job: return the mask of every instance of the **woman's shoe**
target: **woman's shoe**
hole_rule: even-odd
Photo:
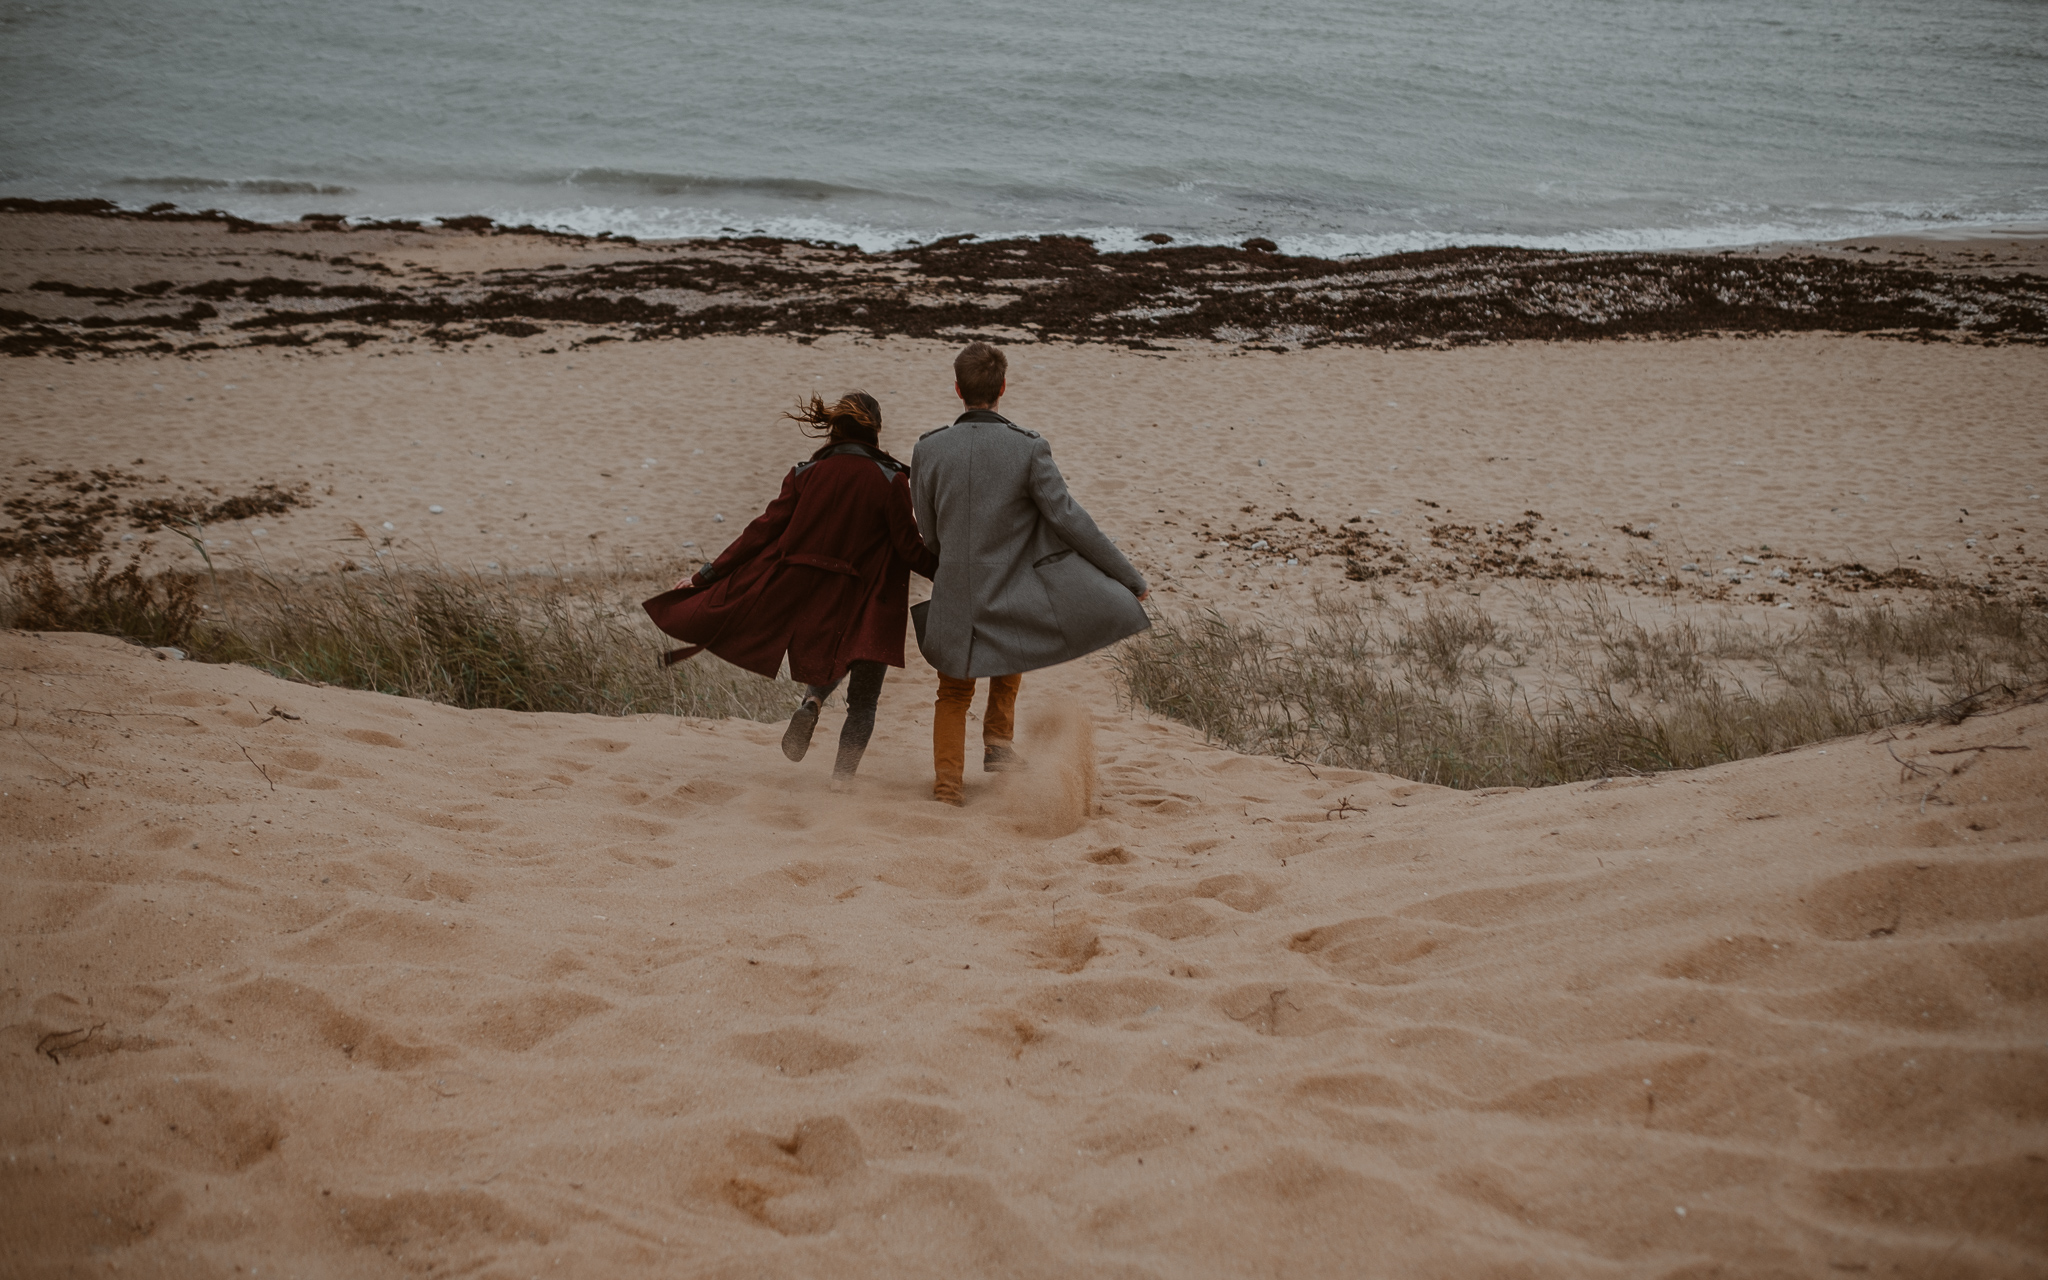
[[[801,704],[789,723],[782,740],[782,751],[791,762],[801,762],[807,753],[821,710],[821,703],[807,698]]]

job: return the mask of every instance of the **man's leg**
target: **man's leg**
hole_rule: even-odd
[[[960,804],[963,796],[966,721],[974,690],[974,681],[957,679],[940,674],[933,721],[934,799]]]
[[[1013,748],[1015,703],[1022,681],[1021,673],[989,678],[988,693],[983,717],[984,771],[996,772],[1023,767],[1023,762]]]

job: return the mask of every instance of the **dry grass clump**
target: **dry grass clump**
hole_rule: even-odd
[[[82,577],[68,578],[57,573],[52,560],[32,559],[6,582],[6,590],[0,594],[0,625],[27,630],[92,632],[120,636],[152,646],[185,646],[201,613],[200,580],[192,574],[169,572],[144,577],[134,561],[115,572],[111,557],[103,557],[86,567]]]
[[[0,625],[29,629],[94,631],[187,650],[197,660],[243,662],[294,680],[373,690],[465,707],[626,715],[644,713],[771,720],[785,718],[792,703],[789,688],[705,656],[665,670],[658,660],[670,643],[649,624],[636,601],[656,589],[646,583],[607,577],[521,579],[463,571],[346,573],[300,579],[265,573],[223,577],[211,605],[201,604],[198,579],[171,572],[145,579],[133,566],[114,574],[105,560],[85,578],[66,578],[41,560],[14,576],[0,602]]]
[[[1730,618],[1642,625],[1595,593],[1524,600],[1526,620],[1516,627],[1469,604],[1404,611],[1379,598],[1365,604],[1323,599],[1309,623],[1285,632],[1211,613],[1166,618],[1118,651],[1116,662],[1132,701],[1190,724],[1234,749],[1381,772],[1454,787],[1529,786],[1709,765],[1924,717],[1968,694],[2001,684],[2016,688],[2048,679],[2048,617],[2039,608],[1970,596],[1938,597],[1910,607],[1870,606],[1780,629]]]

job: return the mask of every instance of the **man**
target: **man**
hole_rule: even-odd
[[[933,731],[934,799],[959,806],[962,802],[966,718],[977,678],[988,677],[989,691],[983,717],[984,769],[993,773],[1023,766],[1013,747],[1015,702],[1022,674],[1084,655],[1150,627],[1140,603],[1150,592],[1145,579],[1072,498],[1043,438],[995,412],[1006,387],[1006,357],[988,343],[974,342],[955,358],[956,392],[966,410],[953,423],[920,437],[912,459],[912,496],[921,538],[940,561],[918,643],[940,676]]]

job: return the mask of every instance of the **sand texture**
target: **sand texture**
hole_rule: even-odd
[[[1028,774],[970,775],[964,810],[930,803],[931,670],[892,671],[856,792],[828,791],[837,706],[804,765],[782,758],[779,723],[469,711],[166,657],[107,637],[0,632],[0,1275],[1601,1277],[2048,1275],[2048,704],[2036,701],[1685,773],[1476,793],[1220,750],[1191,729],[1125,706],[1107,654],[1027,677],[1019,706]],[[1285,353],[1208,343],[1169,352],[1054,342],[1014,346],[1008,413],[1046,434],[1077,495],[1155,584],[1154,607],[1290,626],[1329,597],[1419,609],[1472,600],[1505,618],[1545,593],[1593,592],[1634,617],[1780,627],[1942,587],[2009,602],[2041,599],[2048,365],[2038,347],[1809,335]],[[201,573],[208,558],[233,590],[443,568],[661,585],[722,549],[812,446],[775,415],[808,392],[873,391],[896,453],[951,417],[950,342],[844,333],[599,343],[566,320],[542,332],[433,339],[398,325],[362,345],[0,360],[0,535]],[[512,236],[255,230],[76,218],[91,234],[3,254],[7,308],[101,305],[25,283],[48,278],[128,290],[181,254],[191,278],[286,276],[319,233],[425,291],[439,275],[615,267],[643,249]],[[147,515],[198,511],[192,543]]]
[[[1920,575],[2035,595],[2048,581],[2042,486],[2048,483],[2048,358],[2031,348],[1937,347],[1858,338],[1801,336],[1683,343],[1514,344],[1449,352],[1145,353],[1054,344],[1016,349],[1005,413],[1046,435],[1075,492],[1173,604],[1245,606],[1269,596],[1304,604],[1311,589],[1350,590],[1346,560],[1359,559],[1403,587],[1456,584],[1487,593],[1518,577],[1597,581],[1681,600],[1808,607]],[[67,497],[80,476],[116,472],[110,498],[232,498],[271,484],[305,501],[281,515],[211,521],[205,533],[215,563],[302,571],[388,563],[525,570],[621,563],[653,575],[696,568],[766,504],[786,470],[815,447],[776,416],[802,394],[864,387],[882,400],[885,444],[907,460],[919,433],[953,420],[948,344],[840,337],[803,347],[776,337],[610,345],[544,356],[539,343],[314,356],[258,350],[185,358],[0,361],[6,496]],[[114,518],[99,549],[117,554],[153,539],[156,563],[203,567],[192,545]]]
[[[829,795],[824,762],[785,763],[777,725],[470,712],[178,661],[99,637],[10,635],[0,649],[18,719],[5,742],[7,855],[3,1210],[9,1274],[444,1274],[931,1275],[2038,1275],[2048,1263],[2048,865],[2047,710],[2039,706],[1681,775],[1480,796],[1214,751],[1184,728],[1106,711],[1106,683],[1085,664],[1026,682],[1028,775],[974,781],[965,811],[919,802],[923,680],[892,680],[861,795]],[[1078,813],[1074,787],[1093,763],[1100,809]]]

